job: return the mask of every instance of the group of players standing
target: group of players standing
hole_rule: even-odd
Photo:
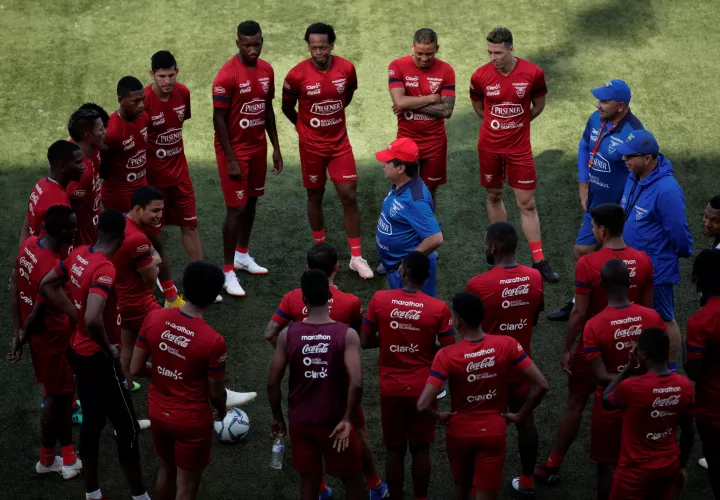
[[[430,477],[429,445],[434,441],[436,422],[447,425],[447,450],[455,482],[454,498],[494,498],[501,485],[507,422],[517,425],[522,472],[512,485],[521,498],[534,497],[534,476],[554,481],[561,456],[556,453],[536,469],[538,438],[532,412],[548,389],[546,380],[529,358],[532,329],[544,307],[542,281],[559,281],[543,254],[534,195],[536,176],[529,139],[529,123],[543,111],[547,90],[541,69],[513,55],[511,32],[500,27],[488,35],[490,63],[477,70],[471,80],[472,105],[482,121],[479,145],[482,184],[488,192],[485,252],[493,269],[476,277],[447,305],[421,291],[430,269],[428,255],[410,252],[401,266],[402,288],[376,293],[363,316],[360,300],[333,287],[338,255],[325,241],[322,201],[328,172],[342,203],[352,269],[364,278],[374,277],[361,252],[356,166],[346,129],[344,111],[358,86],[353,64],[332,54],[336,35],[331,26],[317,22],[304,34],[311,57],[293,68],[284,81],[282,111],[297,128],[308,216],[315,241],[300,288],[284,297],[265,334],[276,348],[268,383],[275,436],[287,432],[281,408],[280,380],[290,366],[289,425],[294,465],[302,476],[301,499],[328,498],[331,494],[322,477],[322,456],[328,472],[343,477],[349,499],[364,496],[363,472],[372,498],[403,498],[404,454],[411,449],[414,498],[426,498]],[[52,173],[37,183],[31,195],[12,284],[11,303],[14,325],[12,361],[18,361],[28,340],[37,379],[45,385],[40,472],[60,472],[68,479],[84,469],[86,498],[102,498],[97,478],[99,438],[107,417],[116,429],[118,454],[135,499],[148,498],[142,483],[137,438],[139,427],[129,395],[134,376],[152,377],[149,395],[153,437],[161,463],[157,497],[194,496],[210,452],[210,400],[221,419],[234,393],[224,391],[225,341],[201,319],[223,288],[232,296],[244,295],[234,270],[267,274],[247,252],[258,198],[263,195],[267,170],[266,132],[273,147],[273,175],[283,170],[273,108],[274,78],[271,66],[259,58],[264,38],[258,24],[250,20],[238,25],[238,55],[225,64],[213,83],[215,147],[227,213],[223,224],[224,272],[202,261],[194,196],[182,142],[182,125],[191,115],[189,90],[177,81],[178,67],[172,54],[162,50],[151,58],[152,84],[144,88],[138,79],[126,76],[117,84],[119,109],[109,116],[95,104],[84,104],[69,120],[70,141],[57,141],[47,150]],[[587,296],[581,345],[594,377],[582,380],[584,399],[595,389],[590,457],[599,464],[599,498],[669,498],[684,473],[693,437],[688,410],[693,401],[693,385],[669,369],[669,341],[664,320],[652,309],[653,264],[644,253],[627,248],[622,236],[627,213],[614,203],[585,204],[597,251],[577,261],[576,296]],[[388,79],[399,135],[418,144],[420,175],[435,199],[437,187],[446,182],[447,141],[443,123],[453,112],[456,84],[452,67],[436,58],[437,35],[425,28],[414,35],[413,55],[391,62]],[[699,363],[717,333],[718,250],[697,259],[694,278],[710,299],[688,328],[688,373],[698,380],[697,411],[709,466],[717,468],[716,373]],[[380,347],[379,366],[383,436],[388,449],[385,486],[378,476],[364,423],[359,349]],[[183,245],[191,261],[183,276],[187,302],[177,294],[159,235],[163,225],[180,225]],[[516,263],[517,232],[506,221],[501,188],[506,176],[521,210],[521,225],[532,252],[534,269]],[[76,384],[83,408],[79,459],[74,455],[69,421]],[[587,162],[592,166],[603,138],[615,128],[610,115],[603,121]],[[436,396],[449,384],[452,412],[437,412]],[[158,280],[170,309],[161,309],[151,292]],[[674,434],[678,425],[683,429],[680,449]],[[599,98],[601,109],[616,100]],[[453,326],[464,339],[455,343]],[[63,457],[54,456],[59,439]]]

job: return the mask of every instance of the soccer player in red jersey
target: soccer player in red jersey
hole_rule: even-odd
[[[104,142],[107,132],[101,115],[95,110],[84,108],[80,108],[71,115],[68,125],[68,131],[72,141],[79,145],[82,155],[85,168],[81,179],[77,182],[72,182],[67,186],[66,190],[78,221],[78,228],[74,242],[74,246],[92,245],[96,242],[98,221],[101,210],[100,150],[105,147]]]
[[[623,238],[625,215],[621,207],[615,204],[601,204],[591,210],[593,233],[600,245],[600,249],[581,258],[576,264],[575,279],[576,283],[574,305],[569,321],[561,365],[568,376],[568,396],[558,428],[555,445],[547,461],[535,467],[535,477],[552,484],[559,480],[559,469],[569,448],[579,432],[582,416],[589,397],[595,391],[596,385],[584,349],[582,334],[586,321],[607,307],[607,297],[601,283],[601,271],[606,262],[615,259],[622,260],[629,269],[630,276],[629,301],[651,308],[653,304],[653,268],[649,257],[643,252],[627,247]]]
[[[115,292],[116,272],[112,260],[125,238],[125,219],[118,211],[110,209],[103,212],[99,219],[97,241],[95,245],[76,248],[65,261],[60,262],[42,281],[41,288],[51,303],[77,322],[70,344],[70,359],[83,409],[83,420],[80,431],[79,451],[83,461],[83,477],[87,499],[102,499],[98,476],[100,436],[108,418],[114,426],[117,455],[135,500],[149,500],[142,478],[138,440],[139,423],[136,418],[126,380],[121,369],[117,347],[119,339],[115,332],[118,317]]]
[[[693,263],[693,281],[707,302],[687,322],[686,359],[684,368],[688,376],[695,382],[696,398],[695,416],[709,475],[711,487],[715,498],[720,500],[720,363],[718,359],[720,352],[720,249],[702,250]]]
[[[629,355],[636,343],[641,331],[648,328],[666,329],[665,324],[659,314],[652,309],[631,302],[629,296],[630,274],[627,266],[620,259],[613,259],[604,264],[601,273],[601,284],[607,297],[607,307],[586,322],[583,333],[584,350],[597,386],[592,410],[590,459],[597,463],[598,477],[598,498],[602,500],[609,498],[613,477],[620,453],[622,424],[620,411],[604,409],[602,402],[602,394],[606,385],[620,373],[627,363]]]
[[[272,101],[274,97],[274,72],[272,66],[260,58],[263,44],[263,35],[259,24],[254,21],[244,21],[238,25],[236,43],[239,53],[222,66],[213,83],[213,120],[215,131],[215,150],[223,195],[226,207],[226,214],[223,224],[223,270],[225,274],[225,290],[231,296],[245,296],[235,273],[236,268],[254,274],[267,274],[268,270],[255,262],[248,252],[249,240],[255,217],[258,198],[264,194],[267,165],[267,147],[266,132],[273,147],[273,175],[279,175],[284,167],[278,139],[275,116]]]
[[[415,499],[426,499],[430,478],[430,459],[429,448],[435,437],[436,420],[430,415],[417,412],[416,405],[428,377],[431,364],[437,350],[436,339],[442,347],[455,342],[450,309],[445,302],[422,293],[422,287],[430,272],[429,258],[421,252],[411,252],[402,263],[403,288],[376,292],[371,299],[361,332],[361,344],[364,349],[380,347],[379,369],[383,439],[387,449],[386,474],[391,498],[404,498],[404,459],[408,445],[412,456],[413,495]]]
[[[132,390],[139,390],[139,385],[133,379],[130,369],[130,364],[135,343],[142,324],[149,312],[160,308],[153,294],[153,286],[158,276],[160,257],[146,233],[149,229],[158,225],[161,219],[164,205],[162,192],[150,186],[141,186],[133,193],[131,203],[132,209],[126,216],[125,238],[121,247],[114,255],[113,262],[117,272],[117,284],[118,306],[120,317],[122,346],[121,357],[123,371]]]
[[[506,446],[506,429],[508,423],[522,421],[541,401],[548,389],[546,379],[516,340],[504,335],[486,335],[481,326],[484,318],[484,307],[481,299],[474,294],[463,292],[453,298],[453,324],[463,337],[460,342],[441,349],[435,356],[426,385],[417,404],[418,411],[432,412],[440,424],[448,426],[446,437],[447,453],[455,482],[453,500],[468,499],[471,489],[475,486],[477,500],[497,499],[497,491],[501,488]],[[508,387],[514,370],[521,370],[532,387],[524,405],[516,412],[508,412]],[[450,412],[438,412],[433,409],[434,400],[447,380],[452,403]]]
[[[191,118],[190,91],[186,86],[176,81],[179,70],[174,56],[168,51],[159,51],[152,55],[150,73],[153,83],[145,87],[145,111],[148,117],[147,130],[147,177],[148,183],[162,192],[165,204],[162,225],[180,226],[182,243],[190,261],[202,260],[203,256],[195,205],[195,195],[186,160],[183,141],[183,124]]]
[[[224,419],[226,412],[226,395],[224,383],[227,352],[225,339],[205,322],[204,316],[222,289],[224,278],[222,271],[214,265],[199,260],[189,264],[184,272],[183,283],[187,291],[187,303],[180,308],[156,310],[148,314],[136,342],[131,365],[132,375],[151,377],[149,392],[149,408],[154,445],[161,464],[156,489],[157,497],[163,499],[195,499],[203,471],[209,463],[212,444],[212,416],[210,404],[216,409],[215,419]]]
[[[338,258],[335,249],[327,243],[320,243],[313,246],[307,253],[307,269],[319,269],[328,277],[330,288],[330,297],[328,301],[329,314],[334,321],[347,324],[356,331],[360,329],[363,316],[362,304],[359,298],[352,294],[341,291],[333,282],[338,270]],[[268,324],[264,337],[275,347],[281,331],[287,327],[290,322],[303,322],[308,315],[308,309],[303,299],[302,289],[298,288],[287,293],[283,298]],[[373,452],[367,432],[363,410],[361,405],[353,418],[353,424],[360,447],[363,466],[363,473],[373,498],[383,498],[387,491],[387,485],[383,484],[377,471]],[[327,487],[323,478],[320,488],[320,500],[331,497],[332,490]]]
[[[515,255],[519,238],[514,227],[506,222],[496,222],[488,227],[485,238],[485,252],[488,263],[493,266],[490,271],[470,279],[465,290],[478,296],[483,300],[485,313],[482,326],[484,331],[490,334],[508,335],[524,346],[525,352],[531,355],[531,341],[532,331],[544,306],[543,281],[539,271],[530,267],[517,264]],[[537,458],[538,446],[538,435],[532,411],[523,420],[515,423],[518,433],[518,446],[521,459],[522,473],[512,484],[524,492],[534,489],[533,472]],[[517,412],[524,404],[528,396],[530,388],[522,374],[516,373],[511,376],[508,403],[511,412]]]
[[[365,493],[361,472],[362,466],[359,446],[351,421],[354,414],[358,412],[363,390],[362,371],[360,355],[360,342],[357,332],[346,324],[333,321],[329,314],[328,298],[330,294],[328,277],[321,271],[314,269],[305,272],[300,282],[308,314],[304,321],[294,323],[279,335],[268,378],[268,396],[273,416],[271,431],[272,436],[283,436],[287,433],[281,405],[281,383],[288,365],[290,370],[288,402],[288,413],[293,465],[301,477],[300,500],[316,500],[322,476],[323,458],[328,473],[342,478],[348,500],[361,500]]]
[[[455,102],[455,72],[449,64],[435,57],[439,49],[437,33],[430,28],[422,28],[414,33],[411,55],[392,61],[388,67],[389,89],[393,104],[393,111],[398,119],[398,138],[405,137],[414,140],[419,147],[420,176],[432,194],[433,204],[437,211],[436,191],[438,186],[447,183],[446,163],[447,159],[447,139],[444,120],[451,117]]]
[[[537,186],[536,171],[530,141],[530,122],[541,114],[545,107],[547,90],[544,73],[538,66],[526,60],[514,56],[513,36],[507,28],[495,28],[487,37],[490,62],[482,66],[472,75],[470,85],[470,96],[474,110],[481,120],[478,147],[481,185],[487,189],[487,212],[491,223],[508,220],[503,200],[503,182],[507,176],[509,186],[513,188],[521,216],[522,230],[529,244],[535,266],[542,274],[544,279],[553,283],[559,281],[559,276],[552,269],[544,256],[542,248],[539,217],[536,208],[534,193]]]
[[[292,68],[286,77],[283,86],[282,111],[295,127],[299,136],[299,147],[304,187],[307,191],[307,211],[313,236],[316,243],[325,242],[325,230],[322,204],[328,172],[343,206],[344,224],[351,252],[350,269],[357,272],[365,280],[374,276],[366,261],[362,258],[361,243],[360,214],[357,202],[357,169],[347,132],[345,110],[350,103],[357,88],[357,77],[354,65],[348,60],[332,54],[336,37],[333,27],[323,23],[314,23],[306,29],[305,38],[311,57]]]
[[[15,363],[20,360],[25,342],[29,341],[32,362],[37,382],[43,384],[45,397],[41,421],[41,441],[40,460],[36,466],[37,473],[58,472],[66,479],[77,476],[82,468],[82,464],[77,458],[73,449],[71,409],[75,387],[73,375],[66,355],[72,331],[68,318],[62,311],[47,303],[38,291],[41,280],[60,260],[63,246],[72,244],[77,225],[77,221],[72,209],[66,206],[52,206],[47,211],[45,219],[45,235],[28,237],[21,245],[17,260],[12,273],[9,299],[13,325],[13,347],[8,359]],[[56,441],[60,442],[62,456],[55,456]]]
[[[48,149],[47,156],[50,166],[50,172],[48,176],[41,179],[36,183],[29,197],[27,213],[20,234],[20,244],[29,236],[42,236],[45,217],[49,208],[56,205],[62,205],[70,207],[70,200],[66,191],[67,186],[73,181],[79,181],[83,175],[84,169],[83,159],[79,145],[63,140],[55,141]]]
[[[685,377],[669,369],[668,362],[670,341],[666,331],[656,328],[644,329],[623,369],[604,390],[603,401],[609,408],[620,408],[622,421],[622,441],[619,460],[614,474],[610,500],[672,500],[676,488],[680,494],[687,480],[685,469],[694,443],[693,419],[689,410],[693,404],[694,394],[692,383]],[[676,431],[679,426],[681,431],[680,442],[678,447]],[[632,376],[637,367],[641,368],[642,375]]]

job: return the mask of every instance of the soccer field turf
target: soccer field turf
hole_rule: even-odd
[[[334,24],[338,37],[334,52],[351,60],[357,67],[359,88],[348,111],[349,134],[357,159],[365,254],[373,268],[378,262],[374,247],[375,224],[388,184],[372,154],[394,138],[396,126],[387,89],[387,63],[409,53],[413,31],[426,25],[439,32],[440,58],[455,66],[458,100],[449,124],[448,184],[440,188],[438,217],[445,236],[438,272],[438,296],[448,301],[474,275],[486,269],[481,240],[487,223],[484,192],[480,189],[476,153],[478,121],[467,97],[471,72],[487,61],[485,35],[496,25],[512,29],[517,54],[543,67],[550,92],[544,113],[532,126],[539,181],[537,195],[545,252],[563,278],[559,284],[546,286],[546,309],[563,305],[573,292],[572,245],[582,217],[576,186],[576,145],[595,102],[588,90],[614,77],[627,80],[633,91],[632,111],[654,132],[685,190],[687,212],[698,249],[708,245],[702,234],[702,212],[708,199],[720,191],[716,130],[720,129],[718,71],[713,56],[720,50],[719,13],[715,0],[699,0],[690,6],[674,0],[526,1],[510,3],[461,0],[444,3],[367,0],[320,2],[154,1],[91,2],[84,0],[6,0],[0,7],[0,211],[3,229],[0,235],[1,280],[8,278],[18,247],[18,236],[32,184],[47,171],[46,150],[51,141],[66,138],[67,117],[83,102],[94,101],[111,111],[116,108],[116,80],[129,73],[149,84],[149,58],[156,50],[170,49],[179,61],[179,80],[189,86],[193,97],[193,119],[185,126],[185,145],[197,196],[201,235],[207,260],[221,264],[221,225],[224,209],[212,146],[211,83],[218,69],[235,53],[236,24],[248,18],[261,22],[265,39],[262,57],[274,66],[278,97],[286,71],[308,55],[302,38],[307,25],[318,20]],[[285,169],[281,176],[268,178],[266,196],[260,200],[250,251],[271,273],[263,278],[238,273],[248,296],[243,299],[227,298],[208,315],[208,322],[226,337],[228,346],[228,388],[258,392],[258,398],[246,407],[252,427],[249,439],[238,447],[216,444],[200,490],[200,498],[298,498],[299,482],[287,452],[283,471],[270,471],[270,413],[264,388],[272,352],[262,333],[283,293],[298,285],[311,239],[299,169],[296,132],[281,114],[279,98],[275,105]],[[19,365],[1,364],[2,396],[0,408],[0,497],[62,500],[83,498],[82,478],[64,482],[57,476],[38,476],[33,470],[38,457],[41,388],[35,383],[27,349]],[[534,332],[533,357],[550,382],[550,391],[536,413],[542,459],[550,452],[566,393],[566,379],[558,364],[567,325],[549,323],[543,316]],[[595,499],[595,467],[589,460],[589,418],[585,418],[580,436],[569,452],[559,487],[539,489],[540,498]],[[382,276],[365,283],[346,268],[349,258],[339,203],[330,186],[325,200],[327,240],[338,249],[341,261],[339,288],[359,295],[366,305],[375,290],[387,287]],[[379,470],[384,479],[384,457],[379,420],[376,350],[363,353],[365,389],[363,404]],[[102,440],[101,482],[104,494],[114,499],[130,497],[116,460],[110,424]],[[429,499],[449,499],[453,487],[444,447],[444,430],[440,430],[432,451],[433,468]],[[697,307],[698,297],[690,287],[690,261],[682,262],[682,284],[677,291],[677,319],[681,326]],[[699,443],[688,468],[689,484],[683,499],[710,498],[707,474],[696,465]],[[178,283],[186,260],[176,227],[164,231],[174,276]],[[158,466],[149,432],[140,438],[146,486],[153,491]],[[509,429],[505,484],[520,471],[514,429]],[[133,396],[139,418],[147,417],[147,383]],[[4,310],[0,330],[8,347],[11,333],[10,315]],[[519,225],[518,213],[510,190],[506,191],[509,220]],[[525,264],[531,260],[524,242],[517,257]],[[339,482],[330,480],[338,498],[344,498]],[[0,302],[7,304],[7,287],[1,287]],[[511,498],[510,487],[505,486],[499,498]],[[412,493],[408,467],[407,497]]]

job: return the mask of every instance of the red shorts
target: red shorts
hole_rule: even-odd
[[[289,432],[292,446],[292,465],[301,474],[321,474],[324,457],[327,474],[340,477],[361,473],[362,463],[359,445],[355,433],[351,434],[348,448],[341,452],[337,452],[333,447],[333,439],[329,438],[333,428],[314,428],[290,426]]]
[[[447,183],[447,140],[441,144],[435,145],[430,149],[421,148],[419,154],[419,175],[428,188],[435,187]]]
[[[351,145],[347,138],[332,152],[322,154],[305,147],[301,144],[299,149],[303,180],[303,186],[307,189],[317,189],[325,186],[328,172],[332,182],[339,184],[350,184],[358,181],[356,164]]]
[[[131,198],[132,194],[107,194],[103,192],[102,195],[102,203],[104,210],[113,209],[118,211],[123,214],[130,212],[131,208]]]
[[[265,181],[267,170],[267,145],[265,144],[260,150],[250,154],[242,152],[236,150],[236,158],[239,164],[242,176],[239,181],[231,179],[227,173],[227,160],[223,150],[218,145],[215,149],[218,168],[223,196],[227,207],[245,207],[249,197],[256,197],[264,195]]]
[[[596,389],[596,383],[592,373],[589,367],[589,363],[584,353],[574,352],[570,364],[571,375],[568,378],[568,388],[569,392],[575,395],[589,397]]]
[[[51,355],[38,353],[33,349],[31,343],[31,357],[37,383],[43,384],[45,393],[51,395],[72,394],[75,390],[74,374],[68,361],[67,351],[63,351]]]
[[[431,413],[419,413],[416,408],[418,397],[406,396],[381,396],[380,404],[381,412],[381,419],[384,444],[389,448],[400,447],[406,447],[407,443],[416,444],[431,444],[434,440],[437,421]],[[433,409],[437,409],[437,399],[433,403]]]
[[[507,177],[509,187],[524,190],[534,190],[537,186],[536,171],[531,149],[523,152],[503,153],[488,152],[478,148],[479,161],[480,165],[480,182],[483,187],[500,187]]]
[[[196,426],[182,426],[175,422],[168,422],[151,417],[151,428],[153,440],[157,454],[166,464],[174,464],[182,470],[195,471],[204,469],[210,462],[212,443],[212,421]]]
[[[355,429],[364,428],[366,424],[364,413],[362,405],[358,405],[358,408],[354,416],[351,420],[352,425]]]
[[[506,449],[506,434],[501,435],[471,438],[465,437],[457,437],[446,434],[446,448],[454,480],[464,485],[472,485],[479,490],[492,492],[500,490],[502,486],[504,464]]]
[[[136,309],[119,313],[120,323],[121,329],[125,329],[133,331],[137,334],[139,331],[148,313],[154,310],[163,308],[154,300],[150,302],[139,311]]]
[[[198,223],[196,212],[196,206],[194,189],[191,179],[189,177],[172,186],[163,187],[157,188],[162,192],[164,201],[163,217],[161,222],[162,226],[197,227]]]
[[[610,495],[610,500],[672,500],[680,474],[679,460],[670,468],[655,470],[648,474],[644,471],[630,470],[621,467],[617,468],[613,477],[613,483]]]
[[[590,460],[597,463],[608,464],[617,464],[619,458],[621,445],[622,423],[621,414],[616,410],[608,410],[602,407],[602,398],[595,395],[591,418],[591,433]]]

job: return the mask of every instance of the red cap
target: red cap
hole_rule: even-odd
[[[381,162],[388,162],[394,159],[397,159],[404,162],[417,162],[419,154],[417,145],[413,140],[406,138],[398,138],[391,143],[388,148],[376,153],[377,160]]]

